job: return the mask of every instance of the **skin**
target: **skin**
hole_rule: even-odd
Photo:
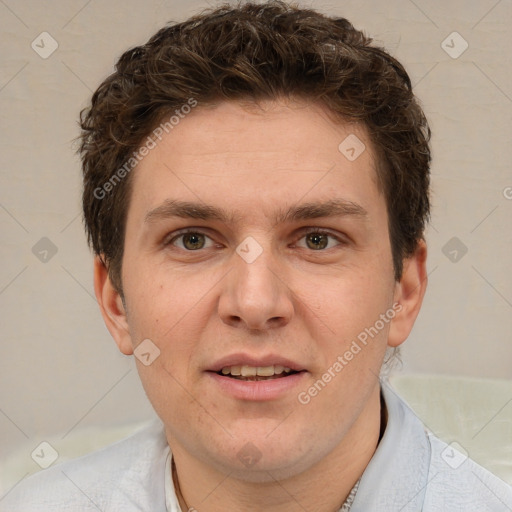
[[[177,469],[183,510],[193,507],[202,512],[232,510],[337,511],[371,459],[378,443],[381,413],[378,377],[387,347],[397,347],[406,340],[419,311],[426,286],[426,247],[422,241],[414,255],[404,261],[404,272],[399,283],[394,278],[385,199],[377,187],[373,150],[364,126],[335,122],[322,106],[291,99],[262,102],[259,107],[229,102],[194,110],[144,158],[133,173],[133,191],[128,211],[122,274],[124,305],[99,257],[95,261],[95,291],[106,324],[122,353],[130,355],[144,339],[150,339],[160,350],[160,355],[147,367],[137,360],[138,370],[147,395],[164,424]],[[205,371],[214,360],[240,351],[257,357],[275,353],[300,363],[306,370],[296,388],[271,401],[239,400],[222,392]],[[298,401],[298,393],[311,387],[362,332],[399,302],[402,310],[305,406]],[[276,219],[277,214],[297,205],[325,202],[336,198],[364,208],[366,215],[347,215],[298,220]],[[207,220],[147,215],[170,199],[214,206],[230,213],[232,218]],[[352,163],[337,148],[350,133],[365,143],[366,150]],[[263,252],[249,265],[235,250],[249,235],[257,241]],[[193,250],[177,232],[188,227],[206,235],[202,249]],[[315,227],[331,235],[324,250],[305,235]],[[248,468],[239,457],[251,442],[261,457]]]

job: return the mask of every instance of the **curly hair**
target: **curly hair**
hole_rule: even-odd
[[[430,131],[426,118],[413,93],[410,78],[402,65],[344,18],[337,18],[275,0],[262,4],[249,2],[209,9],[181,23],[170,24],[160,30],[145,44],[126,51],[119,59],[113,72],[94,93],[90,106],[80,113],[80,151],[84,179],[83,200],[84,221],[89,243],[107,266],[111,280],[122,296],[121,270],[126,219],[131,195],[131,169],[135,168],[143,142],[165,118],[181,111],[187,105],[206,105],[221,101],[246,101],[275,100],[281,97],[294,97],[324,104],[340,122],[358,122],[364,125],[370,137],[375,154],[378,186],[386,201],[395,278],[399,281],[403,268],[403,260],[414,253],[429,217]]]

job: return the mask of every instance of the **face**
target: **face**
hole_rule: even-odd
[[[306,470],[341,445],[349,432],[357,427],[378,388],[378,377],[386,347],[406,339],[392,327],[399,324],[401,314],[393,304],[400,299],[400,284],[394,281],[385,198],[378,190],[371,142],[361,125],[335,123],[321,106],[292,102],[264,102],[259,109],[229,102],[192,111],[144,158],[133,173],[132,196],[127,218],[122,278],[126,309],[109,327],[121,350],[128,354],[144,341],[147,362],[161,352],[149,365],[136,360],[145,391],[164,424],[171,449],[226,473],[233,472],[247,479],[263,479],[267,470],[283,476]],[[346,157],[338,147],[347,137],[355,135],[367,148],[355,159]],[[257,464],[246,463],[252,455]]]

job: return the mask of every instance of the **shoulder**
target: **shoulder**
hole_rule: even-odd
[[[0,512],[39,512],[72,510],[113,512],[115,511],[158,510],[154,505],[160,502],[165,504],[164,491],[164,470],[167,444],[162,426],[159,422],[155,422],[131,436],[94,453],[43,470],[17,484],[0,503]],[[162,478],[153,478],[157,472],[162,472]]]
[[[360,487],[353,506],[354,512],[373,510],[392,510],[432,512],[444,512],[448,510],[460,512],[501,512],[512,509],[512,487],[469,458],[461,446],[459,451],[455,443],[449,445],[430,432],[404,400],[384,381],[382,390],[389,416],[384,435],[375,454],[362,477]]]
[[[512,509],[512,487],[468,457],[463,448],[458,446],[454,443],[449,445],[432,434],[427,433],[431,448],[431,458],[425,500],[425,511],[430,512],[445,510],[496,512]]]

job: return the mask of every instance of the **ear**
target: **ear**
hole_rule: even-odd
[[[107,328],[114,339],[119,349],[123,354],[128,355],[133,354],[133,348],[125,309],[120,295],[113,285],[108,274],[108,270],[100,257],[96,256],[94,260],[94,286],[96,298],[98,303],[105,323]]]
[[[388,345],[391,347],[397,347],[403,343],[409,335],[419,312],[422,304],[427,285],[427,274],[426,267],[427,249],[425,241],[421,239],[414,254],[410,257],[404,260],[403,272],[400,281],[395,284],[394,304],[400,304],[401,307],[396,307],[396,314],[391,323],[388,338]]]

